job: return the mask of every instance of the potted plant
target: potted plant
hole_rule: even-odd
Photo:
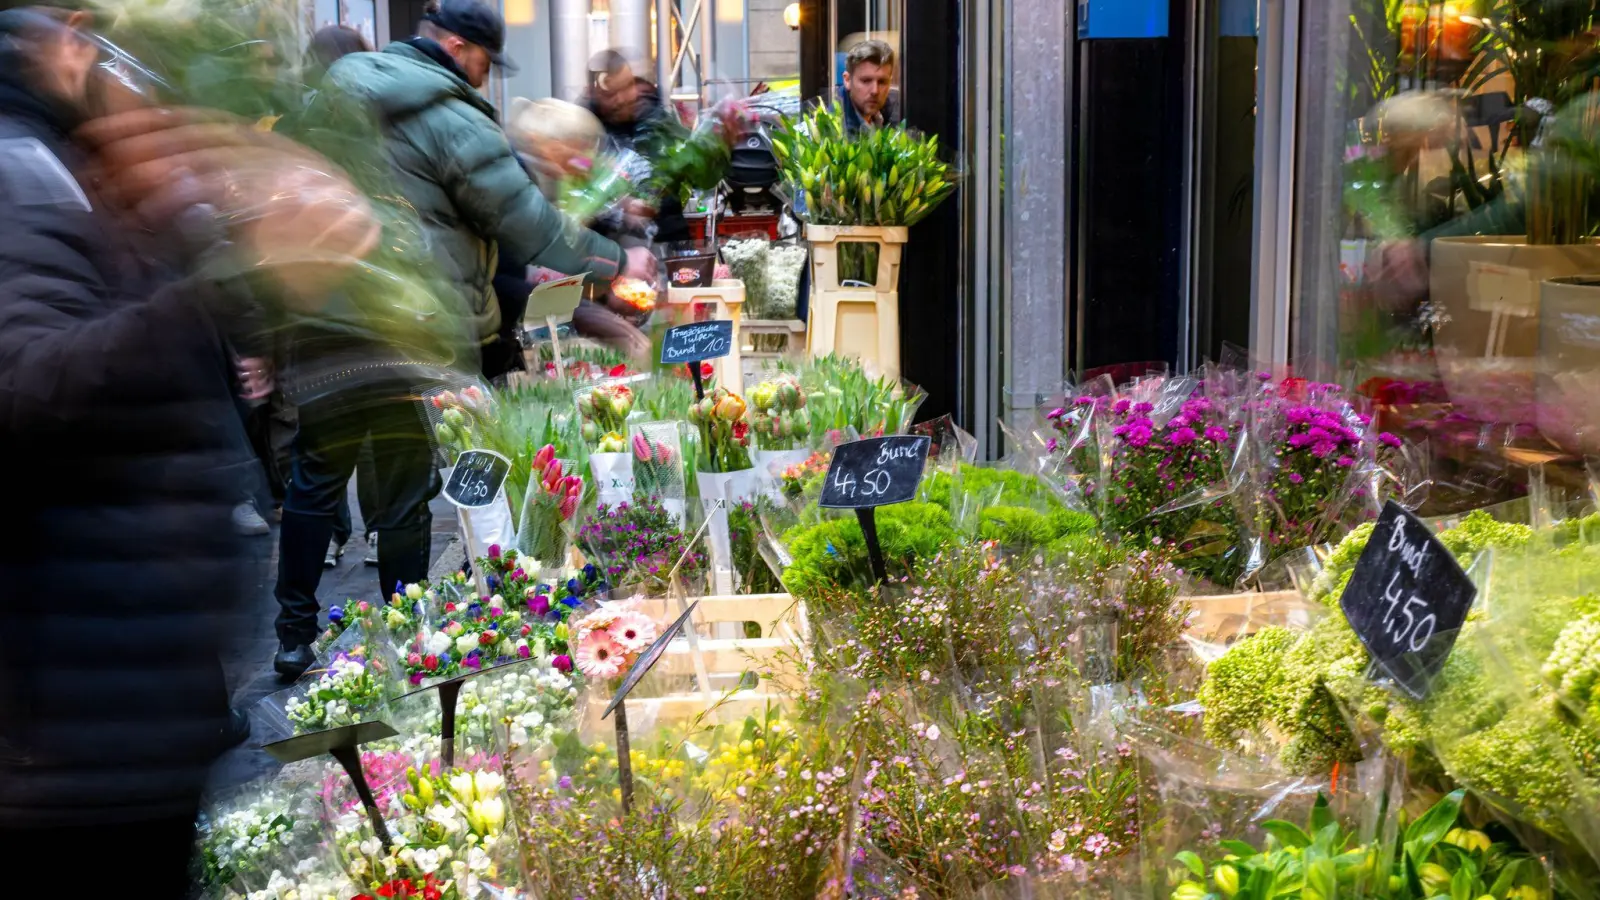
[[[1593,238],[1597,218],[1588,200],[1594,182],[1580,152],[1597,136],[1589,96],[1600,73],[1600,49],[1593,30],[1600,25],[1600,0],[1496,0],[1483,18],[1480,54],[1461,81],[1469,94],[1509,81],[1513,109],[1507,141],[1491,140],[1480,164],[1474,159],[1470,127],[1463,123],[1452,146],[1451,198],[1461,197],[1472,212],[1464,221],[1476,234],[1435,238],[1431,248],[1430,296],[1442,315],[1435,331],[1436,354],[1447,393],[1460,410],[1486,420],[1531,421],[1539,337],[1540,283],[1550,278],[1600,271],[1600,246]]]
[[[812,245],[812,290],[810,352],[814,357],[836,352],[874,362],[881,373],[897,373],[899,368],[898,309],[897,288],[902,246],[908,241],[908,227],[927,216],[955,189],[952,167],[939,159],[938,137],[925,138],[902,127],[869,129],[852,135],[846,131],[841,107],[836,104],[787,121],[772,143],[790,201],[807,225],[806,238]]]

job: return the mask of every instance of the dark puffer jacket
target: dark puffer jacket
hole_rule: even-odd
[[[97,198],[74,177],[84,162],[67,136],[71,120],[32,96],[13,71],[0,71],[0,393],[0,471],[6,479],[5,538],[0,544],[0,827],[133,823],[193,813],[210,763],[218,755],[228,706],[219,656],[246,574],[244,549],[231,528],[230,511],[239,494],[238,463],[247,454],[214,312],[228,306],[205,286],[157,273],[128,242],[139,238],[105,216]]]

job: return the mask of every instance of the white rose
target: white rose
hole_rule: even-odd
[[[469,653],[479,645],[479,640],[477,635],[469,632],[462,635],[455,640],[455,647],[459,655],[464,656]]]
[[[450,637],[442,631],[436,632],[429,638],[427,646],[428,654],[437,655],[447,652],[450,648],[452,643]]]

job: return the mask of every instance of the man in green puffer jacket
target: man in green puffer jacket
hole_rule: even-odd
[[[409,205],[407,218],[418,222],[440,276],[459,296],[439,299],[457,303],[480,347],[497,340],[501,315],[492,284],[500,258],[607,281],[621,274],[653,280],[657,263],[647,249],[626,250],[570,220],[550,204],[517,159],[488,102],[479,94],[494,64],[504,65],[504,21],[484,0],[447,0],[427,10],[418,36],[378,52],[345,55],[332,66],[302,119],[311,142],[363,139],[369,119],[375,120],[380,161],[381,176],[357,166],[352,176],[380,202]],[[280,538],[276,669],[284,678],[295,679],[313,663],[321,606],[317,592],[338,506],[363,442],[371,441],[381,504],[371,528],[379,533],[378,572],[381,598],[396,586],[424,580],[429,570],[431,519],[428,503],[439,491],[427,426],[417,407],[415,386],[402,375],[378,374],[366,364],[355,368],[356,381],[302,403]],[[314,368],[328,368],[332,341],[315,351]],[[318,329],[309,326],[297,340],[304,357]],[[434,319],[443,339],[450,315]],[[336,161],[369,154],[334,152]],[[416,264],[415,250],[398,262]]]
[[[516,157],[490,103],[479,92],[488,80],[492,65],[510,66],[503,52],[505,25],[497,11],[479,0],[443,0],[426,11],[417,37],[391,44],[382,53],[357,53],[342,58],[330,69],[323,87],[365,102],[376,113],[384,136],[384,150],[402,195],[415,208],[435,246],[435,253],[469,305],[483,342],[494,340],[500,324],[492,283],[500,258],[518,266],[532,264],[569,274],[588,273],[596,281],[608,281],[620,274],[653,280],[657,262],[646,248],[623,251],[618,245],[568,219],[548,202]]]

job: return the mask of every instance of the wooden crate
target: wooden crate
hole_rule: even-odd
[[[639,721],[653,720],[657,725],[687,722],[721,701],[707,719],[714,722],[737,722],[772,705],[787,706],[792,698],[783,689],[800,683],[802,655],[810,640],[802,607],[788,594],[713,596],[700,598],[693,618],[698,642],[698,656],[688,640],[674,640],[654,671],[667,675],[699,679],[704,675],[711,685],[709,696],[697,690],[630,701],[630,716],[635,706],[640,707]],[[639,602],[638,609],[658,621],[673,621],[682,611],[676,600],[648,599]],[[761,627],[761,638],[716,638],[720,624],[754,622]],[[740,688],[749,673],[758,679],[754,688]]]
[[[897,377],[900,367],[898,313],[898,279],[903,247],[909,236],[905,227],[831,226],[807,226],[806,235],[812,246],[811,260],[812,290],[807,352],[814,357],[833,353],[859,358],[878,374]],[[873,286],[864,288],[842,286],[839,274],[839,246],[844,243],[869,243],[878,245],[878,266]]]
[[[1310,624],[1314,605],[1307,602],[1298,590],[1269,592],[1250,592],[1219,595],[1200,595],[1183,597],[1193,610],[1186,634],[1192,639],[1213,644],[1229,645],[1269,624]]]
[[[742,309],[745,298],[744,283],[738,279],[717,279],[710,288],[669,288],[667,292],[667,313],[674,326],[700,320],[697,309],[703,306],[712,308],[710,318],[731,321],[733,325],[733,341],[729,355],[712,362],[718,385],[743,395],[743,364],[741,358]]]

